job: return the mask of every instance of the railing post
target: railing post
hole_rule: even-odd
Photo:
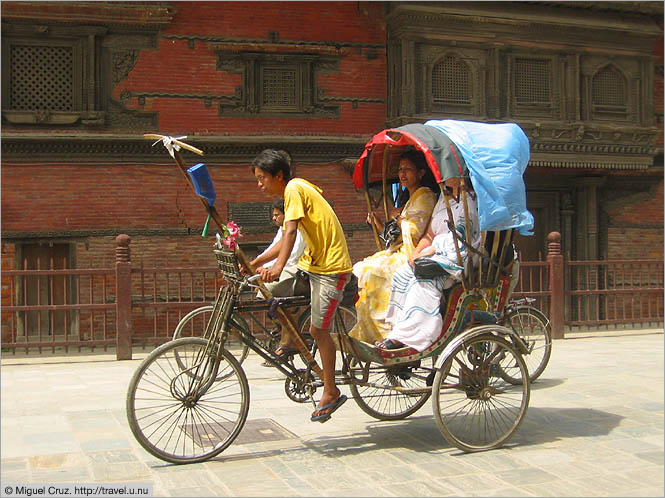
[[[561,253],[561,234],[558,232],[552,232],[547,235],[548,243],[548,250],[547,259],[550,271],[549,278],[550,302],[550,320],[554,339],[564,339],[564,322],[565,308],[563,256]]]
[[[132,333],[131,312],[132,308],[131,297],[131,272],[130,249],[131,236],[124,234],[120,234],[115,238],[116,246],[115,252],[116,258],[115,271],[116,269],[116,359],[121,360],[132,359]]]

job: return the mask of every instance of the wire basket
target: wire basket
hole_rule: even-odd
[[[218,263],[219,269],[225,280],[241,280],[242,278],[239,271],[238,264],[234,251],[222,249],[213,249]]]

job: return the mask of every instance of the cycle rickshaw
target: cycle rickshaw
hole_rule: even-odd
[[[512,211],[506,227],[484,232],[482,247],[472,249],[476,257],[469,257],[461,281],[448,292],[442,309],[444,324],[439,338],[422,353],[408,347],[388,350],[348,337],[351,326],[348,313],[338,312],[331,330],[338,350],[336,384],[347,385],[360,409],[379,420],[398,420],[413,414],[431,398],[434,416],[442,435],[453,445],[468,453],[501,447],[515,433],[526,415],[530,394],[529,372],[523,356],[531,352],[528,343],[513,329],[496,323],[496,314],[504,309],[509,288],[513,258],[511,241],[513,230],[528,224],[528,219],[515,224]],[[143,360],[130,382],[126,403],[129,426],[140,444],[155,457],[174,463],[202,462],[223,452],[241,432],[248,414],[250,394],[246,375],[240,363],[224,346],[230,332],[236,333],[247,347],[268,362],[285,376],[285,389],[291,400],[316,403],[314,396],[324,374],[288,310],[288,304],[274,309],[284,331],[293,335],[301,355],[285,362],[249,333],[237,316],[242,310],[237,297],[248,287],[257,286],[269,300],[271,296],[239,247],[229,250],[217,236],[214,252],[226,284],[220,288],[203,337],[180,338],[160,346]],[[468,175],[472,166],[464,150],[457,145],[438,126],[415,124],[382,131],[368,143],[354,170],[354,186],[365,191],[368,204],[375,202],[371,194],[378,189],[386,210],[393,200],[388,187],[395,179],[400,149],[414,147],[423,153],[440,187],[447,177]],[[220,231],[224,224],[214,207],[214,189],[205,168],[199,168],[200,178],[191,170],[185,175]],[[510,168],[518,168],[519,182],[512,179],[524,196],[521,175],[528,159],[528,141],[517,125],[483,125],[511,127],[503,145],[513,146],[506,154],[523,155],[526,140],[526,157],[512,158]],[[199,150],[170,137],[147,135],[162,140],[183,172],[187,172],[178,148],[182,147],[200,154]],[[249,277],[239,273],[239,263],[252,273]]]

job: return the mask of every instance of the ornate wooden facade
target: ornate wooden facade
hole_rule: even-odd
[[[124,213],[109,214],[109,202],[96,185],[80,184],[94,193],[87,206],[99,215],[82,218],[78,192],[52,194],[46,179],[35,202],[21,202],[29,177],[46,178],[59,168],[100,184],[131,169],[163,175],[169,158],[140,137],[145,131],[190,135],[189,142],[206,150],[206,160],[220,184],[221,197],[232,200],[239,190],[248,191],[247,203],[264,202],[245,175],[252,158],[266,146],[279,146],[291,151],[305,177],[312,175],[328,192],[353,243],[354,260],[366,255],[373,245],[364,223],[363,197],[345,192],[352,184],[344,176],[371,134],[385,127],[442,118],[518,122],[532,143],[532,159],[526,176],[529,207],[536,217],[536,237],[519,240],[523,253],[530,260],[545,252],[545,235],[552,230],[562,232],[564,254],[577,258],[662,256],[663,209],[662,2],[330,2],[323,11],[317,3],[251,3],[252,13],[242,3],[190,2],[7,2],[2,9],[2,76],[3,240],[6,244],[50,241],[73,242],[125,232],[144,237],[178,237],[195,232],[202,216],[180,190],[168,202],[181,204],[132,221],[138,203],[128,199]],[[258,244],[271,239],[268,219],[263,227],[250,227]],[[643,248],[618,249],[622,237],[643,239]],[[164,192],[148,195],[154,203]]]
[[[546,233],[557,230],[563,234],[564,252],[578,259],[596,259],[611,252],[607,240],[608,220],[602,206],[622,190],[623,197],[662,184],[662,108],[654,109],[654,46],[662,41],[662,5],[643,5],[644,11],[633,2],[571,2],[397,2],[388,4],[387,22],[388,82],[388,124],[394,126],[416,121],[449,118],[495,122],[516,121],[530,137],[532,152],[527,178],[529,206],[536,216],[537,238],[519,241],[532,259],[538,250],[544,254]],[[652,227],[662,226],[662,211],[659,222],[650,221]],[[662,59],[658,70],[662,81]],[[660,14],[661,25],[655,21]]]

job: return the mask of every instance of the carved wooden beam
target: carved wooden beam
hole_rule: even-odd
[[[113,4],[105,2],[19,2],[3,2],[2,9],[2,20],[24,20],[34,23],[47,22],[70,23],[82,24],[82,23],[141,27],[157,29],[162,29],[171,23],[176,13],[176,8],[156,5],[138,4],[131,3],[121,4]]]

